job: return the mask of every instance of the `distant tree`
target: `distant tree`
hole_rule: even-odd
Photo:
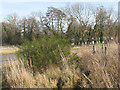
[[[2,31],[3,35],[2,36],[3,38],[2,39],[3,43],[8,44],[12,44],[16,45],[17,44],[21,44],[22,43],[21,36],[21,29],[19,27],[19,21],[18,23],[19,20],[16,14],[10,14],[12,15],[8,15],[8,17],[6,19],[4,23],[2,23],[2,28],[3,26]]]
[[[93,9],[93,13],[95,20],[95,24],[94,28],[96,36],[100,36],[96,38],[101,38],[101,32],[103,37],[107,37],[112,38],[110,37],[115,37],[116,30],[115,29],[115,23],[117,20],[112,18],[114,17],[111,15],[115,15],[111,12],[113,12],[113,9],[112,8],[106,9],[105,7],[101,6],[100,6],[96,8],[96,10]]]
[[[46,17],[48,21],[49,25],[50,26],[52,30],[57,28],[57,30],[63,32],[63,21],[66,16],[62,11],[56,8],[52,7],[48,7],[48,10],[46,14]],[[57,27],[55,27],[56,21],[57,23]]]

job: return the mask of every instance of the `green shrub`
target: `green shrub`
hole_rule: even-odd
[[[30,65],[30,59],[32,63],[32,66],[39,68],[41,67],[45,67],[49,64],[55,64],[57,65],[61,60],[60,49],[61,49],[64,55],[67,56],[70,54],[70,46],[69,41],[65,39],[65,37],[58,36],[52,35],[50,36],[44,36],[44,37],[40,39],[35,39],[34,37],[33,41],[29,42],[31,41],[25,40],[24,42],[21,49],[19,54],[26,58],[28,61]]]

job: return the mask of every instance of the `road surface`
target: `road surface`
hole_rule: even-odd
[[[15,54],[9,54],[5,55],[2,55],[2,58],[0,54],[0,58],[3,60],[0,60],[0,66],[2,62],[2,65],[7,64],[9,64],[9,61],[14,61],[18,60],[17,57],[17,55]]]

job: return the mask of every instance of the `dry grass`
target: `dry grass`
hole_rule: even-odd
[[[17,47],[13,46],[0,46],[0,52],[1,50],[0,54],[7,54],[14,53],[19,50]]]
[[[93,88],[117,88],[118,86],[118,45],[114,42],[109,45],[107,45],[107,55],[105,55],[104,50],[102,54],[102,50],[100,45],[97,46],[95,55],[92,54],[92,47],[86,47],[86,46],[78,48],[79,49],[77,52],[78,56],[80,56],[80,60],[76,62],[77,61],[73,61],[73,64],[69,64],[69,61],[70,59],[64,57],[64,56],[62,53],[61,55],[63,58],[63,65],[61,70],[61,68],[54,65],[50,65],[48,69],[44,72],[42,73],[36,72],[36,74],[34,74],[33,70],[29,68],[29,66],[28,65],[23,63],[21,59],[20,62],[15,62],[11,64],[8,65],[10,66],[4,66],[3,69],[3,73],[7,81],[4,82],[6,82],[13,88],[56,88],[57,86],[58,80],[61,76],[64,83],[64,88],[68,87],[72,88],[75,87],[79,87],[84,88],[82,87],[88,88],[92,87]],[[89,75],[85,73],[89,71]],[[73,51],[71,52],[76,52],[74,51]]]
[[[4,84],[7,82],[11,88],[57,88],[58,79],[61,77],[64,78],[64,82],[66,79],[66,84],[65,82],[64,87],[73,87],[73,82],[71,82],[73,76],[75,76],[76,79],[79,79],[79,77],[74,75],[71,71],[62,70],[61,71],[59,67],[53,66],[49,66],[49,69],[45,70],[47,71],[43,73],[36,72],[34,76],[34,72],[33,70],[29,68],[29,66],[24,64],[21,59],[19,62],[10,63],[10,65],[4,66],[3,67],[4,70],[3,73],[4,76],[7,81],[5,83],[3,80]]]
[[[102,51],[102,47],[101,45],[96,45],[96,53],[94,56],[92,53],[92,48],[86,47],[86,49],[83,49],[82,52],[79,50],[80,52],[77,52],[78,56],[80,56],[82,61],[81,62],[81,66],[84,66],[82,67],[87,69],[86,70],[90,71],[90,73],[89,77],[93,83],[92,86],[92,87],[99,88],[105,87],[109,88],[118,87],[118,45],[116,43],[112,42],[111,44],[102,46],[105,47],[106,46],[107,48],[107,52],[106,56],[105,53],[104,48]]]

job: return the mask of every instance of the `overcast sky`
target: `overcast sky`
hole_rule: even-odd
[[[67,4],[82,3],[86,3],[84,2],[88,3],[93,4],[97,6],[98,5],[104,5],[106,7],[112,7],[114,10],[116,14],[118,10],[118,0],[60,0],[62,1],[58,0],[2,0],[0,4],[0,10],[1,20],[2,20],[10,14],[15,13],[19,16],[21,17],[30,15],[31,12],[36,12],[40,11],[44,13],[47,11],[47,7],[52,6],[57,8],[61,8],[67,5]]]

